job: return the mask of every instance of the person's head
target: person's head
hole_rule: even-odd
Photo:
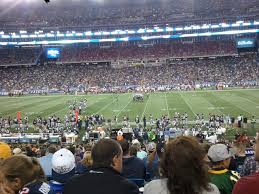
[[[101,139],[95,144],[92,150],[92,152],[93,166],[100,167],[111,167],[115,169],[116,171],[121,172],[122,170],[122,150],[120,144],[114,140],[110,139]]]
[[[240,142],[235,144],[234,143],[234,147],[236,154],[236,155],[240,156],[241,155],[245,155],[246,147],[246,143]]]
[[[75,153],[75,147],[71,145],[67,148],[67,149],[73,153],[74,155]]]
[[[156,152],[156,146],[157,148],[156,143],[152,142],[150,142],[147,147],[148,153],[151,154],[155,152]]]
[[[160,165],[161,165],[161,176],[168,179],[167,186],[170,194],[175,193],[196,194],[201,193],[202,190],[209,190],[209,178],[207,170],[208,170],[203,159],[205,154],[202,147],[195,138],[188,136],[180,136],[166,144],[165,151],[162,158]]]
[[[123,139],[124,140],[118,141],[121,146],[123,152],[123,156],[125,156],[129,154],[129,150],[130,146],[127,140]]]
[[[64,183],[69,179],[75,174],[75,158],[71,151],[68,150],[64,148],[54,153],[54,154],[52,158],[52,176],[53,180],[58,181],[56,182]]]
[[[139,147],[135,144],[133,145],[129,148],[129,155],[132,156],[137,156],[138,148]]]
[[[84,154],[82,162],[83,165],[88,166],[86,167],[92,166],[92,162],[93,163],[91,151],[86,151]]]
[[[49,147],[47,149],[46,154],[53,154],[57,151],[57,147],[54,145],[53,144],[49,145]]]
[[[0,160],[3,159],[5,159],[11,156],[12,154],[11,149],[9,145],[3,142],[0,142]]]
[[[228,148],[225,144],[216,144],[211,146],[208,152],[208,158],[209,158],[211,162],[212,168],[224,168],[228,169],[230,164],[231,156],[231,155]]]
[[[44,180],[45,178],[44,172],[37,159],[35,158],[28,157],[24,155],[17,155],[8,158],[2,161],[0,165],[0,176],[1,184],[2,184],[6,187],[10,188],[13,192],[18,193],[18,191],[24,187],[24,185],[36,180]]]

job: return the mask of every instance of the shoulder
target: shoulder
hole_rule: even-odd
[[[121,182],[117,184],[120,185],[120,186],[125,194],[128,193],[133,194],[137,194],[139,193],[139,189],[136,184],[133,183],[126,179],[127,178],[122,177],[121,181],[119,181]]]
[[[153,194],[162,193],[167,193],[167,180],[165,179],[157,179],[159,180],[154,180],[149,183],[146,186],[145,184],[144,190],[144,194],[151,194],[155,193]]]
[[[252,186],[251,187],[259,184],[259,173],[255,173],[255,174],[248,176],[243,177],[239,179],[237,183],[236,182],[235,187],[240,189],[248,187]]]
[[[144,161],[137,157],[134,157],[134,161],[140,164],[144,164]]]
[[[209,183],[209,186],[210,190],[208,191],[203,191],[202,194],[220,194],[219,190],[216,185],[215,185],[211,183]]]
[[[52,194],[54,193],[49,184],[48,184],[44,182],[36,182],[38,183],[34,183],[26,186],[18,193],[23,194]]]

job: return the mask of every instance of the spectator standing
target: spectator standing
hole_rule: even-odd
[[[52,159],[53,155],[57,150],[56,146],[54,145],[50,145],[47,149],[46,156],[44,156],[40,158],[39,159],[40,164],[42,167],[46,176],[49,177],[51,177],[52,173]]]
[[[134,178],[145,179],[146,173],[146,171],[145,166],[143,161],[135,156],[130,156],[129,149],[130,151],[130,146],[127,140],[123,139],[125,140],[123,140],[119,142],[122,148],[123,154],[123,166],[122,175],[127,178]]]

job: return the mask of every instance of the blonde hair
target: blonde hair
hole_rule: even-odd
[[[91,166],[93,162],[91,154],[91,151],[86,151],[84,154],[83,159],[81,163],[86,166]]]
[[[16,155],[2,161],[0,166],[0,170],[1,172],[7,180],[12,181],[16,178],[19,178],[23,187],[26,184],[36,180],[40,180],[44,182],[45,178],[44,172],[37,159],[35,158],[31,158],[27,156],[23,155]]]

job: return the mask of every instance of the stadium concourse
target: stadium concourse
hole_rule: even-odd
[[[259,36],[259,0],[142,0],[51,0],[48,4],[38,0],[1,0],[0,9],[0,194],[190,194],[258,194],[259,174],[259,58],[258,50]]]

